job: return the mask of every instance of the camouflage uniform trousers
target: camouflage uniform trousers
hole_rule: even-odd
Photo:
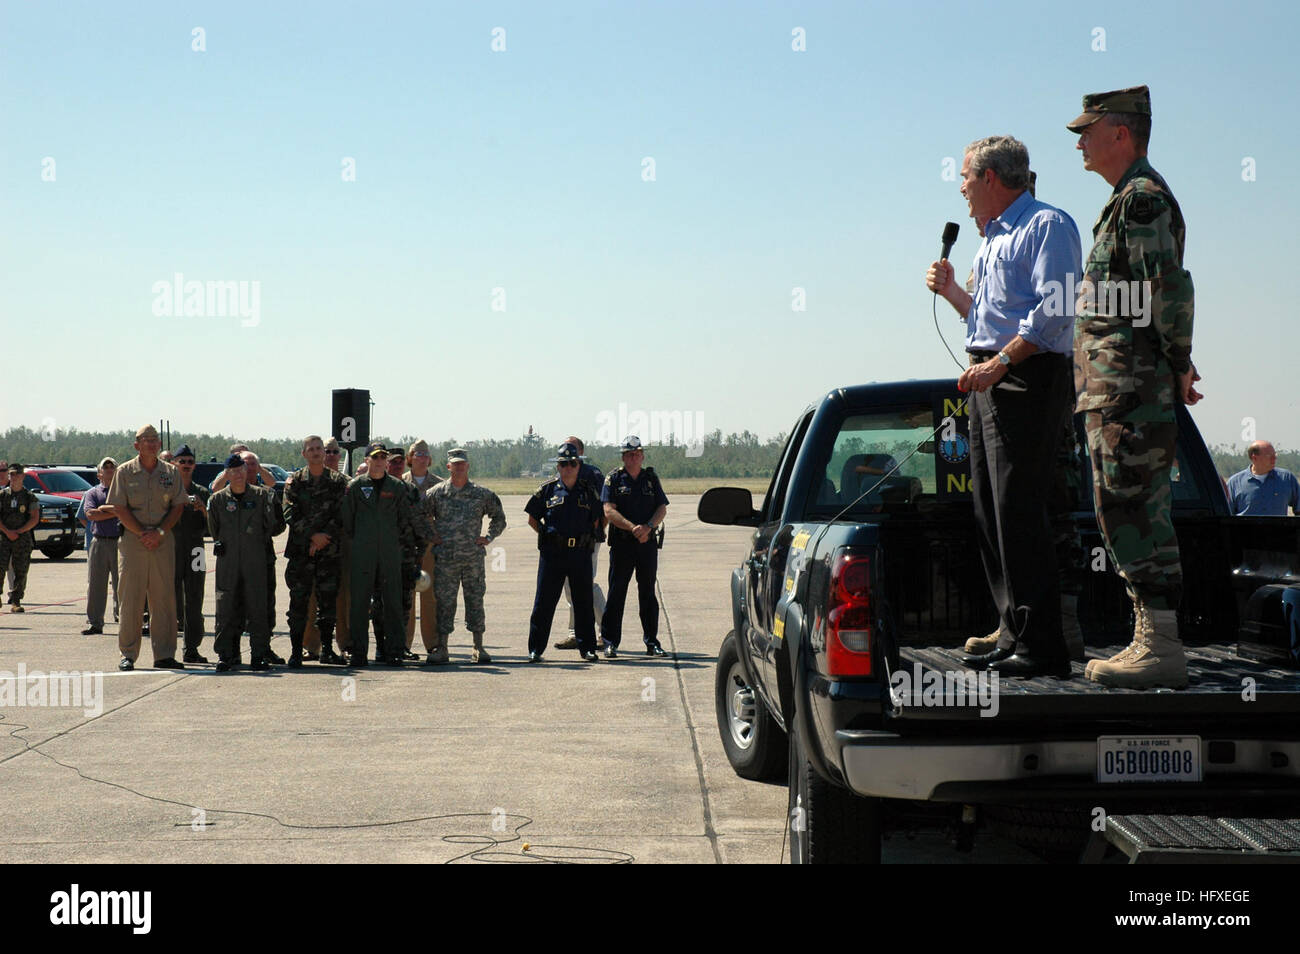
[[[310,612],[315,614],[311,619],[316,628],[316,647],[312,652],[319,652],[321,630],[334,630],[339,586],[340,566],[337,548],[329,555],[322,551],[313,556],[296,556],[288,561],[285,572],[285,582],[289,592],[290,601],[287,618],[291,639],[296,633],[305,636]],[[320,596],[318,600],[313,601],[313,596]]]
[[[1181,598],[1182,574],[1177,538],[1172,519],[1171,469],[1175,458],[1176,425],[1171,407],[1147,404],[1136,414],[1125,413],[1122,408],[1087,411],[1084,419],[1093,471],[1094,501],[1098,522],[1110,557],[1126,584],[1130,598],[1156,610],[1177,610]]]
[[[437,626],[440,639],[445,639],[453,632],[457,607],[458,590],[463,588],[465,601],[465,618],[468,630],[472,633],[483,633],[486,628],[483,601],[486,588],[485,554],[481,548],[476,546],[477,553],[442,555],[438,562],[438,573],[435,579],[437,607]]]
[[[29,531],[18,535],[18,540],[10,541],[7,536],[0,534],[0,579],[4,576],[6,570],[12,567],[15,577],[10,585],[9,604],[13,605],[21,602],[24,597],[30,562],[34,544],[34,534]]]

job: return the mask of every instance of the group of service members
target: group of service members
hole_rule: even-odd
[[[202,602],[207,570],[203,535],[211,535],[215,559],[217,672],[229,672],[242,665],[241,636],[249,635],[249,668],[301,667],[306,660],[355,668],[369,666],[369,628],[374,623],[377,662],[395,667],[414,660],[415,596],[420,593],[421,631],[429,667],[447,663],[459,592],[465,595],[465,621],[473,639],[472,663],[491,662],[485,643],[486,548],[505,531],[506,519],[498,495],[470,481],[468,453],[461,447],[448,451],[446,480],[431,473],[428,444],[418,440],[407,453],[376,442],[366,448],[364,469],[350,480],[339,472],[338,441],[309,435],[301,446],[306,465],[286,479],[282,504],[274,497],[272,477],[245,446],[236,444],[210,489],[192,481],[196,457],[188,444],[164,460],[157,430],[148,424],[135,433],[136,457],[118,467],[110,457],[100,462],[97,495],[85,512],[92,529],[86,635],[102,633],[109,565],[116,564],[120,602],[119,669],[134,670],[144,637],[151,641],[155,668],[172,669],[209,662],[198,650],[204,636]],[[528,641],[530,662],[541,661],[561,589],[569,584],[580,658],[595,662],[594,549],[610,528],[610,600],[601,618],[606,656],[615,659],[620,642],[622,610],[631,576],[637,577],[647,655],[666,656],[657,638],[658,604],[653,593],[661,526],[668,502],[658,478],[644,463],[640,440],[631,436],[623,443],[623,465],[602,479],[599,471],[583,462],[576,437],[561,445],[554,460],[558,473],[528,500],[529,525],[538,533],[539,571]],[[288,529],[285,573],[291,653],[287,661],[273,653],[275,565],[274,539]],[[176,659],[178,631],[184,633],[184,661]]]

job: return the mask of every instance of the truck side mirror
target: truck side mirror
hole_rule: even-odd
[[[700,499],[697,509],[697,517],[702,523],[729,526],[733,525],[757,527],[760,514],[753,508],[753,496],[750,491],[742,488],[722,487],[709,489]]]

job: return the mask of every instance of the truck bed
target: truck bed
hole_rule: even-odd
[[[1065,680],[1045,676],[1028,679],[998,678],[998,713],[995,719],[981,718],[976,707],[907,706],[890,716],[891,721],[973,719],[986,723],[1036,719],[1097,719],[1106,721],[1163,717],[1185,717],[1199,722],[1228,717],[1282,715],[1300,723],[1300,671],[1282,669],[1235,655],[1235,643],[1187,647],[1189,686],[1186,690],[1130,690],[1105,687],[1084,677],[1085,662],[1072,663],[1073,678]],[[962,663],[960,649],[903,647],[900,651],[902,669],[911,674],[919,664],[922,671],[971,673]],[[1087,648],[1088,659],[1106,659],[1124,648],[1120,645]]]

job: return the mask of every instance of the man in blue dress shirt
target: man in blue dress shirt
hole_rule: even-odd
[[[1294,513],[1300,514],[1300,481],[1289,471],[1275,467],[1276,453],[1273,445],[1265,441],[1255,441],[1247,451],[1251,466],[1229,477],[1227,485],[1233,513],[1240,516],[1286,516],[1288,505]]]
[[[1078,228],[1068,215],[1029,194],[1029,156],[1024,144],[1009,136],[994,136],[972,142],[965,152],[960,190],[974,219],[984,222],[984,237],[974,264],[974,294],[967,293],[955,279],[953,267],[946,259],[930,265],[926,286],[944,297],[967,322],[968,367],[957,380],[959,389],[970,394],[971,484],[982,559],[999,618],[999,640],[992,653],[966,657],[967,664],[1013,676],[1070,675],[1070,663],[1061,628],[1059,584],[1048,503],[1058,442],[1073,401],[1072,360],[1074,306],[1082,259]]]

